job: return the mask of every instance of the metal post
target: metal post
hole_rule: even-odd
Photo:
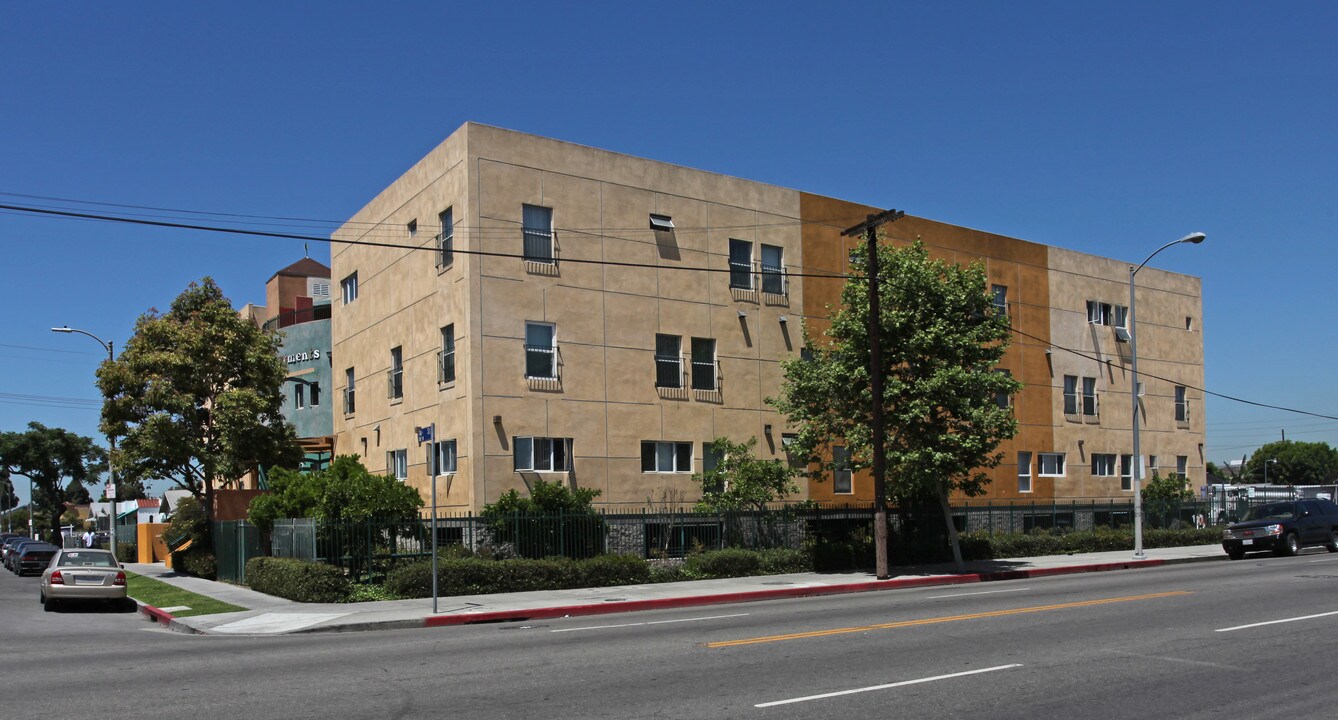
[[[1145,559],[1142,534],[1143,514],[1141,496],[1142,460],[1140,448],[1137,353],[1136,306],[1135,276],[1156,254],[1173,245],[1181,243],[1201,243],[1205,238],[1204,233],[1196,232],[1161,246],[1137,267],[1129,267],[1129,285],[1130,301],[1128,313],[1128,331],[1130,338],[1131,370],[1131,392],[1133,451],[1133,467],[1132,472],[1134,504],[1135,542],[1134,559]]]

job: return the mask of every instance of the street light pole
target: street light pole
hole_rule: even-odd
[[[109,537],[110,549],[114,557],[116,557],[117,544],[117,489],[114,463],[115,443],[115,436],[109,432],[107,437],[109,445],[108,460],[109,484],[110,490],[108,498],[111,502],[111,508],[109,526]],[[114,345],[112,341],[105,341],[93,334],[83,330],[63,326],[58,328],[52,327],[51,332],[66,333],[77,333],[90,337],[104,347],[108,354],[108,362],[114,362]]]
[[[1142,533],[1143,515],[1141,493],[1142,459],[1140,451],[1139,404],[1138,384],[1135,275],[1156,255],[1167,248],[1180,243],[1200,244],[1207,236],[1201,232],[1195,232],[1177,240],[1165,244],[1152,253],[1138,266],[1129,268],[1129,291],[1128,330],[1130,338],[1131,371],[1132,439],[1132,483],[1134,499],[1134,523],[1135,527],[1134,550],[1134,559],[1140,560],[1145,558]]]

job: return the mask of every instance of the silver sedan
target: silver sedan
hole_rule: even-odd
[[[52,611],[58,602],[69,600],[84,600],[123,601],[127,598],[126,574],[111,552],[106,550],[69,548],[60,550],[52,559],[41,578],[40,599],[46,611]]]

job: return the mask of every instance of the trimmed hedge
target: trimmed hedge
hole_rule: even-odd
[[[485,594],[539,590],[570,589],[798,572],[812,570],[812,563],[808,553],[796,550],[774,550],[754,551],[731,549],[690,556],[682,565],[651,565],[639,556],[607,555],[579,561],[562,558],[551,558],[540,560],[516,559],[492,560],[477,557],[451,558],[439,557],[438,589],[441,596]],[[384,589],[400,597],[428,597],[431,591],[431,561],[420,561],[394,569],[387,577]]]
[[[344,574],[342,569],[335,566],[286,558],[256,557],[246,563],[246,576],[248,584],[253,590],[300,602],[319,603],[332,603],[347,602],[353,592],[353,585]]]
[[[213,552],[206,550],[198,550],[193,547],[181,552],[172,553],[172,566],[174,571],[187,575],[212,580],[216,578],[216,559]]]
[[[973,560],[1018,558],[1133,549],[1133,529],[1098,528],[1091,531],[1036,531],[1025,534],[965,533],[959,536],[964,559]],[[1200,529],[1145,529],[1143,534],[1144,548],[1161,548],[1213,544],[1221,541],[1222,530],[1219,526]]]

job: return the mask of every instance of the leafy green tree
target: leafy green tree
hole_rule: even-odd
[[[961,566],[961,555],[947,500],[952,493],[978,497],[989,480],[986,471],[1002,461],[997,446],[1017,433],[1017,423],[1010,407],[1001,407],[996,397],[1014,395],[1022,386],[1008,375],[995,371],[1010,341],[1008,318],[994,311],[983,264],[964,266],[930,258],[919,240],[907,247],[880,246],[880,332],[885,396],[877,399],[885,411],[885,461],[888,499],[901,505],[936,501],[942,510],[955,561]],[[803,338],[812,355],[783,361],[784,378],[779,397],[768,400],[799,429],[795,448],[817,466],[815,477],[832,468],[832,445],[843,444],[849,449],[854,470],[872,464],[871,397],[869,367],[867,253],[862,247],[854,253],[854,276],[843,289],[841,306],[833,311],[828,343],[815,342],[806,325]]]
[[[0,512],[8,512],[18,507],[19,499],[15,491],[8,469],[0,464]]]
[[[308,473],[278,467],[269,474],[271,492],[253,499],[248,509],[248,520],[267,533],[277,518],[317,518],[330,523],[358,523],[371,520],[390,521],[416,519],[423,504],[421,496],[415,489],[390,476],[370,474],[356,455],[337,456],[328,468]]]
[[[588,557],[601,553],[606,527],[602,517],[593,507],[593,501],[601,494],[600,490],[588,488],[570,488],[560,481],[535,480],[528,498],[514,489],[504,492],[495,503],[486,504],[481,514],[485,519],[494,542],[509,544],[522,556],[536,558],[553,556]]]
[[[778,459],[760,459],[754,453],[758,438],[754,437],[743,443],[735,443],[721,436],[713,441],[711,448],[721,460],[713,470],[695,474],[691,478],[702,485],[702,498],[697,506],[699,510],[716,512],[747,509],[762,512],[770,505],[800,492],[796,478],[803,476],[803,472]]]
[[[1191,500],[1194,496],[1192,491],[1188,488],[1185,480],[1175,475],[1162,476],[1154,470],[1152,477],[1146,481],[1141,490],[1143,501],[1163,501],[1174,502]]]
[[[208,517],[216,483],[230,484],[258,466],[296,466],[301,457],[294,429],[281,414],[282,388],[286,371],[278,352],[280,337],[240,317],[212,279],[207,277],[179,294],[165,314],[152,309],[137,320],[135,331],[116,360],[105,362],[98,372],[98,384],[104,396],[102,430],[122,439],[116,454],[117,471],[134,480],[164,479],[192,492]]]
[[[48,537],[59,545],[58,529],[61,516],[65,511],[65,504],[72,499],[68,487],[96,483],[100,473],[106,469],[106,453],[89,438],[58,428],[49,428],[37,422],[30,422],[26,432],[0,432],[0,464],[11,477],[23,477],[33,480],[34,501],[32,505],[43,518]]]
[[[1264,464],[1268,462],[1267,481],[1271,484],[1303,485],[1332,483],[1338,474],[1338,451],[1325,442],[1276,441],[1263,445],[1252,454],[1246,464],[1244,474],[1250,478],[1249,482],[1264,482]]]

